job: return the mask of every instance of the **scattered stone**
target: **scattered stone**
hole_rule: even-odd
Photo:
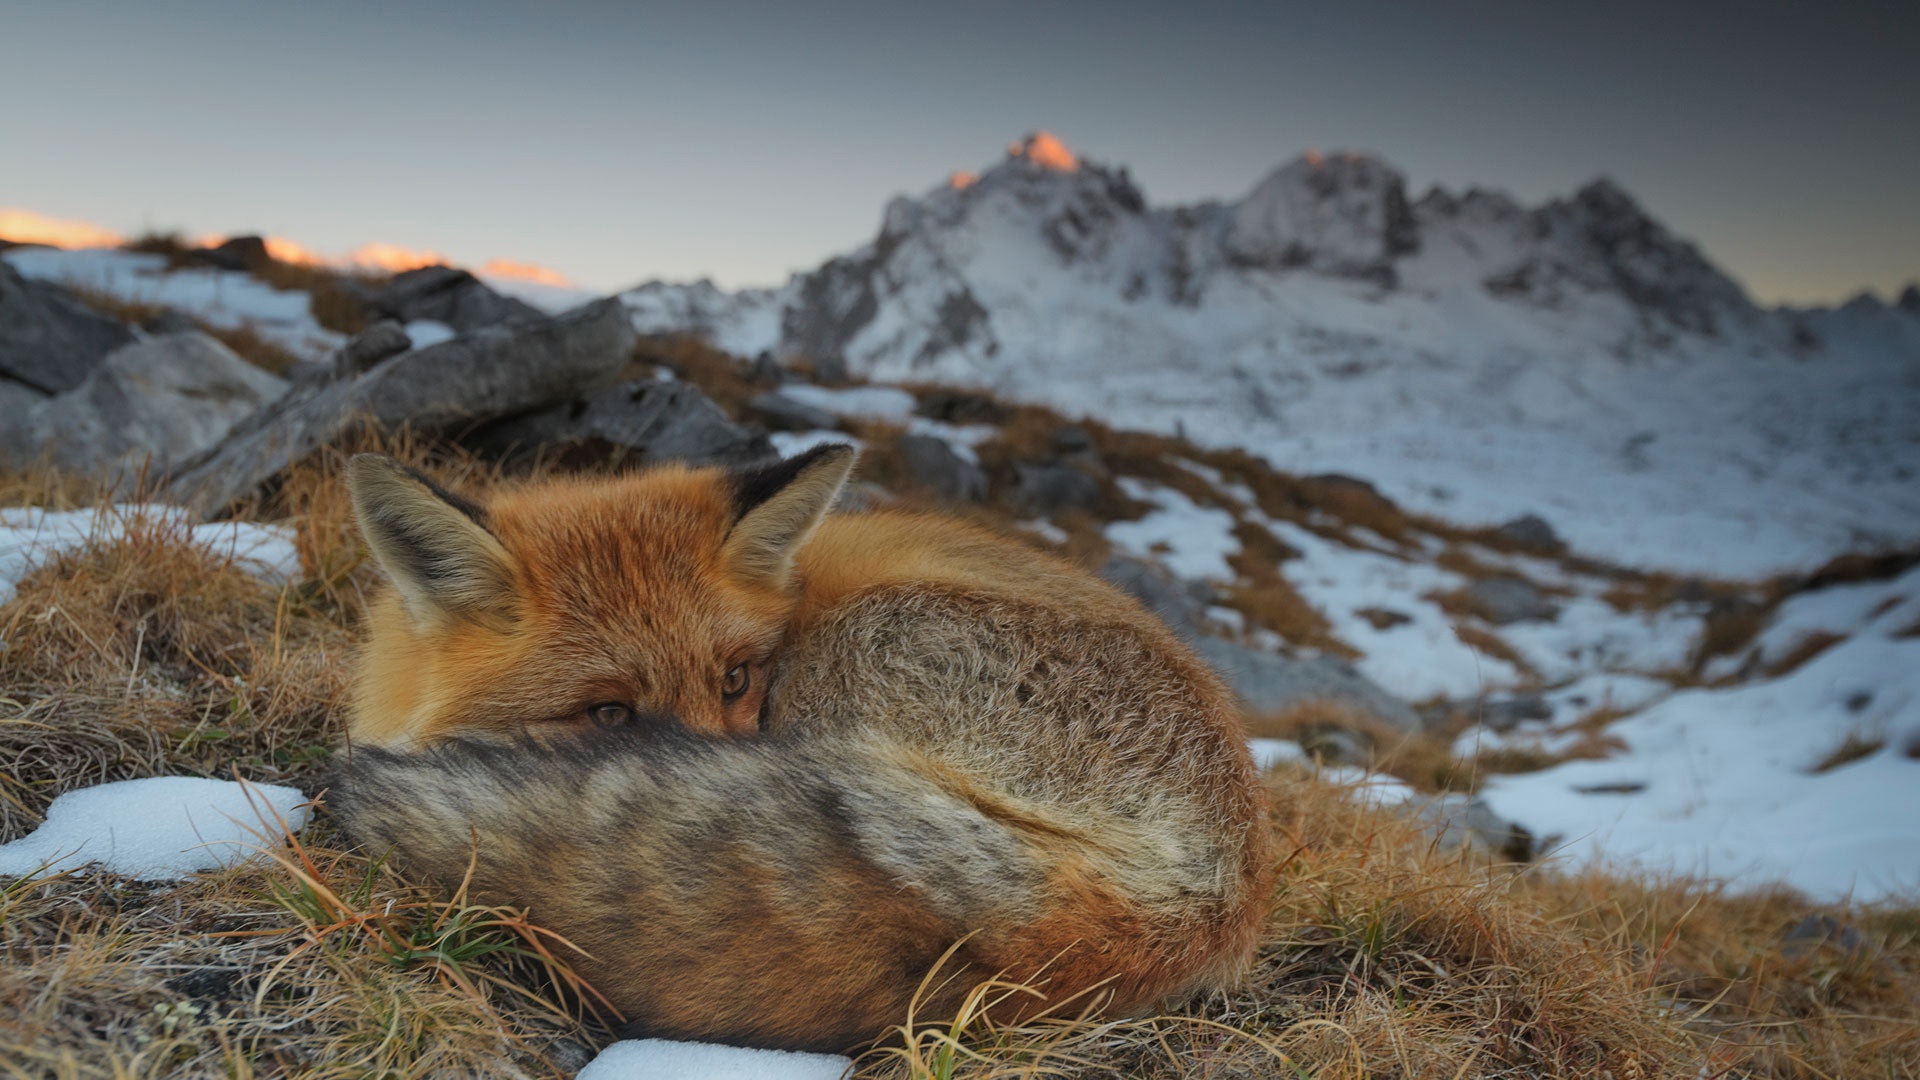
[[[1504,539],[1526,551],[1542,554],[1557,554],[1564,551],[1566,546],[1548,521],[1538,515],[1529,513],[1500,525],[1495,532]]]
[[[1005,422],[1011,415],[1008,409],[987,395],[960,390],[933,390],[923,393],[919,398],[915,410],[918,415],[949,424],[960,425],[987,424],[996,426]]]
[[[1332,702],[1372,716],[1402,731],[1419,730],[1421,719],[1410,705],[1378,686],[1349,665],[1331,656],[1287,657],[1216,637],[1200,636],[1191,641],[1196,652],[1219,670],[1247,708],[1255,712],[1276,712],[1311,702]]]
[[[1532,721],[1550,721],[1553,716],[1552,706],[1543,695],[1529,693],[1488,700],[1478,711],[1478,718],[1481,724],[1491,731],[1503,733],[1511,731],[1521,723]]]
[[[530,305],[495,292],[469,272],[444,266],[431,266],[401,273],[380,287],[367,290],[362,300],[373,313],[405,323],[423,319],[441,322],[462,335],[490,327],[527,327],[543,323],[548,316]]]
[[[1514,862],[1529,862],[1537,853],[1535,838],[1525,827],[1497,816],[1478,796],[1451,793],[1411,800],[1403,806],[1429,833],[1437,844],[1444,848],[1476,847]]]
[[[189,315],[175,308],[169,307],[150,317],[141,324],[142,331],[155,335],[192,332],[201,329],[200,325]]]
[[[838,418],[830,413],[777,392],[768,392],[756,396],[747,402],[747,408],[774,430],[795,431],[830,430],[838,428]]]
[[[1491,623],[1501,625],[1530,621],[1550,621],[1558,616],[1559,608],[1533,584],[1517,577],[1502,576],[1473,581],[1466,589],[1466,600],[1473,613]]]
[[[1181,581],[1158,564],[1124,555],[1112,555],[1098,573],[1103,579],[1133,596],[1182,637],[1192,639],[1203,627],[1211,597],[1204,586]]]
[[[609,386],[476,430],[467,441],[482,451],[508,458],[538,456],[563,463],[650,463],[676,461],[704,464],[745,464],[768,459],[775,455],[767,438],[731,421],[720,407],[690,383],[635,380]]]
[[[27,279],[6,262],[0,260],[0,375],[48,396],[78,388],[115,350],[133,342],[136,336],[128,327],[95,311],[65,289],[51,283]]]
[[[334,356],[334,378],[339,379],[350,379],[389,357],[398,356],[413,347],[413,338],[407,337],[407,329],[392,319],[381,319],[363,331],[353,334]]]
[[[1354,610],[1356,615],[1366,620],[1374,629],[1383,631],[1411,623],[1413,618],[1403,613],[1379,607],[1366,607]]]
[[[273,260],[261,236],[255,235],[234,236],[215,247],[202,249],[194,253],[195,260],[217,268],[232,271],[248,272],[268,264]]]
[[[1813,914],[1804,918],[1786,933],[1781,948],[1782,955],[1791,960],[1800,960],[1827,953],[1849,960],[1859,959],[1867,953],[1868,943],[1858,931],[1827,914]]]
[[[396,320],[384,319],[375,322],[346,342],[334,355],[333,376],[339,378],[349,378],[368,371],[381,362],[411,349],[413,344],[403,325]]]
[[[785,381],[785,373],[770,350],[763,349],[755,355],[750,363],[746,376],[751,383],[758,385],[766,385],[777,387]]]
[[[618,299],[606,299],[521,329],[496,327],[396,357],[355,378],[299,386],[275,404],[243,421],[218,447],[182,465],[170,485],[169,496],[205,515],[215,514],[291,464],[364,424],[395,430],[404,425],[427,435],[469,429],[494,418],[535,411],[584,393],[615,378],[632,353],[637,336]]]
[[[978,465],[961,457],[944,439],[931,435],[905,434],[898,439],[897,448],[912,483],[921,489],[932,492],[949,501],[962,502],[979,502],[986,498],[988,487],[987,477]]]
[[[1015,464],[1016,479],[1011,501],[1016,512],[1029,516],[1052,517],[1069,509],[1093,509],[1100,501],[1102,492],[1099,481],[1082,470],[1063,464]]]
[[[2,436],[4,454],[18,460],[42,457],[61,468],[80,473],[121,472],[115,481],[123,485],[135,480],[143,467],[159,477],[171,466],[215,444],[239,422],[285,393],[287,382],[244,361],[214,339],[198,331],[152,338],[117,350],[78,387],[36,405],[17,429]]]
[[[1065,457],[1083,454],[1092,454],[1096,446],[1093,437],[1084,427],[1077,425],[1062,425],[1054,430],[1049,437],[1050,447],[1055,453]]]

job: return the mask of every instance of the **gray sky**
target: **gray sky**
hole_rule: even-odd
[[[1503,188],[1531,203],[1609,174],[1766,300],[1835,300],[1868,286],[1889,294],[1920,271],[1920,3],[1637,3],[1135,3],[699,3],[101,3],[0,0],[0,203],[125,230],[269,231],[329,252],[377,241],[439,250],[464,263],[505,256],[546,264],[598,288],[706,274],[727,285],[770,283],[871,237],[886,199],[991,164],[1018,135],[1046,127],[1086,157],[1129,166],[1154,203],[1236,196],[1305,148],[1373,150],[1406,171],[1416,193],[1432,183]]]

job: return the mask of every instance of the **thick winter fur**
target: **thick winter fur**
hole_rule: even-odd
[[[351,749],[329,801],[354,834],[428,876],[458,882],[472,861],[477,895],[519,905],[591,954],[576,967],[645,1033],[787,1047],[844,1049],[904,1021],[909,1000],[939,956],[964,941],[920,1016],[940,1018],[983,978],[1034,979],[1054,1003],[1088,990],[1112,1012],[1136,1012],[1233,978],[1250,957],[1271,879],[1262,799],[1225,690],[1211,672],[1136,603],[1070,565],[946,518],[892,512],[821,517],[851,466],[851,452],[832,447],[751,475],[668,467],[619,479],[549,481],[506,492],[465,511],[387,461],[355,462],[352,483],[365,529],[420,522],[410,539],[370,541],[398,588],[373,613],[356,696]],[[592,724],[596,702],[628,706],[636,719],[611,730]],[[499,568],[500,595],[476,600],[471,585]],[[450,506],[485,539],[426,506]],[[726,696],[744,664],[751,688]]]

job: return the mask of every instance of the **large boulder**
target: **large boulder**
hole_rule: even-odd
[[[246,362],[213,338],[197,331],[155,337],[117,350],[79,386],[32,407],[21,425],[0,436],[8,456],[18,460],[41,458],[61,468],[82,473],[103,473],[125,465],[127,480],[143,466],[160,476],[172,465],[218,442],[236,423],[283,395],[287,382]]]
[[[769,459],[775,454],[767,438],[731,421],[722,409],[691,383],[638,380],[608,386],[530,413],[506,419],[476,431],[468,441],[487,454],[509,458],[537,455],[560,461],[652,463],[671,460],[705,464],[742,464]]]
[[[1545,593],[1526,580],[1509,575],[1474,580],[1465,590],[1465,598],[1472,613],[1495,625],[1506,625],[1519,622],[1538,622],[1551,621],[1557,617],[1559,609]]]
[[[4,260],[0,260],[0,379],[11,380],[47,396],[75,389],[115,350],[136,340],[131,328],[98,313],[58,285],[26,279]]]
[[[500,417],[545,408],[612,381],[628,360],[637,337],[617,300],[604,300],[522,329],[493,328],[395,357],[355,378],[304,384],[239,425],[220,446],[181,467],[171,483],[170,496],[204,514],[214,514],[294,462],[362,425],[437,434],[467,430]]]
[[[495,292],[467,271],[444,266],[430,266],[398,274],[387,283],[364,293],[362,300],[375,315],[405,322],[430,319],[451,327],[459,335],[491,327],[537,325],[547,316],[531,305]]]

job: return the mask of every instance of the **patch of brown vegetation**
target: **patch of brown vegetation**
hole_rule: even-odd
[[[243,360],[274,374],[283,375],[298,361],[294,355],[261,336],[250,324],[235,328],[218,328],[198,319],[192,319],[196,328],[219,341]],[[103,292],[76,285],[64,285],[76,298],[102,314],[128,324],[139,325],[167,310],[165,306],[145,302],[125,300]]]
[[[315,266],[305,266],[269,259],[247,270],[251,276],[280,291],[306,291],[309,295],[309,311],[321,327],[350,337],[364,330],[370,321],[368,309],[360,297],[359,289],[379,286],[389,280],[389,275],[364,271]]]
[[[1807,770],[1812,774],[1823,774],[1869,757],[1886,747],[1886,738],[1875,735],[1867,735],[1857,732],[1849,732],[1841,743]]]
[[[747,418],[746,401],[775,387],[755,381],[748,362],[713,347],[696,335],[644,336],[636,345],[632,365],[638,371],[648,372],[662,367],[678,378],[696,386],[735,419]]]
[[[1815,631],[1798,640],[1792,648],[1779,658],[1771,661],[1767,666],[1766,673],[1769,678],[1778,678],[1791,673],[1846,639],[1845,635],[1824,631]]]

